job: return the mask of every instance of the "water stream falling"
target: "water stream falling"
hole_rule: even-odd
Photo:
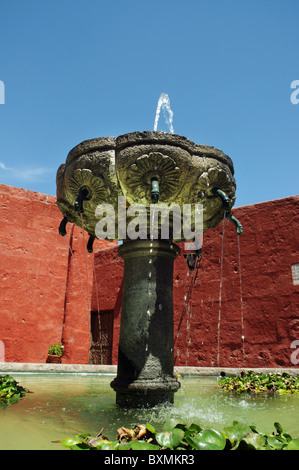
[[[189,353],[189,348],[191,345],[191,324],[193,316],[192,317],[191,301],[193,289],[195,286],[199,268],[199,259],[197,259],[194,269],[191,272],[188,264],[185,283],[186,283],[188,287],[187,292],[184,296],[184,302],[183,309],[174,339],[174,344],[176,344],[177,339],[179,335],[183,319],[186,313],[186,365],[188,365]],[[180,355],[180,350],[178,346],[176,350],[175,365],[177,360]]]
[[[100,313],[99,300],[98,288],[96,272],[95,265],[95,259],[94,254],[93,252],[91,257],[92,261],[92,266],[93,270],[94,282],[96,294],[97,310],[98,314]]]
[[[152,279],[153,257],[153,247],[154,231],[154,227],[155,211],[151,209],[150,224],[150,240],[149,251],[150,255],[149,259],[148,276],[148,307],[147,314],[150,318],[153,312],[151,311],[152,307],[152,298],[153,290]]]
[[[89,307],[91,306],[89,288],[89,281],[88,270],[87,253],[85,241],[84,230],[84,226],[82,213],[80,213],[81,219],[82,229],[83,247],[85,263],[86,276],[87,292],[87,303]]]
[[[99,296],[98,289],[98,285],[96,272],[95,265],[95,259],[94,252],[92,252],[91,256],[93,272],[93,283],[95,286],[96,303],[97,307],[97,315],[99,330],[99,341],[100,353],[101,363],[102,365],[103,353],[102,330],[101,318],[100,313]],[[91,327],[91,345],[92,343],[92,329]]]
[[[244,368],[245,366],[245,345],[244,324],[244,318],[243,303],[242,282],[241,260],[240,245],[240,234],[237,235],[238,249],[238,254],[239,270],[240,290],[240,300],[241,320],[241,333],[242,347],[243,363]]]
[[[226,216],[224,212],[223,224],[221,253],[220,264],[220,276],[219,297],[219,305],[218,314],[217,335],[217,367],[219,367],[220,359],[220,331],[221,321],[222,299],[222,294],[223,272],[223,266],[224,250],[224,246],[225,224]]]
[[[89,323],[89,313],[88,304],[86,304],[85,296],[82,282],[79,271],[76,261],[71,245],[70,241],[68,240],[66,234],[63,238],[66,240],[69,252],[73,261],[75,269],[79,283],[82,295],[82,298],[84,303],[84,307],[86,311],[88,320]]]
[[[167,94],[163,93],[161,93],[161,94],[158,101],[155,118],[154,127],[154,131],[157,131],[161,108],[162,108],[164,117],[169,129],[170,133],[174,133],[173,122],[173,112],[171,109],[170,104],[170,100]]]

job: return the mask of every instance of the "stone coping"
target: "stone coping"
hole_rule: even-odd
[[[103,374],[116,375],[117,371],[117,365],[102,365],[80,364],[62,364],[40,363],[22,363],[2,362],[0,365],[0,374],[19,373],[51,373],[55,374],[59,373],[86,374]],[[174,368],[175,373],[182,376],[214,376],[219,377],[221,373],[228,375],[236,375],[243,371],[248,371],[253,370],[258,373],[287,373],[291,375],[299,375],[299,368],[237,368],[215,367],[190,367],[178,366]]]

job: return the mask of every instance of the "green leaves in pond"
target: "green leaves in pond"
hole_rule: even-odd
[[[81,434],[83,435],[79,435],[69,438],[64,439],[60,442],[63,446],[73,450],[89,450],[90,448],[89,444],[85,441],[85,435]]]
[[[188,436],[186,439],[192,449],[205,450],[224,450],[226,443],[226,439],[223,434],[217,431],[213,430],[205,430],[192,437]]]
[[[142,425],[137,425],[130,429],[123,427],[119,428],[117,432],[117,441],[112,441],[102,435],[102,430],[96,437],[92,437],[88,434],[81,434],[61,441],[63,446],[73,450],[193,450],[299,450],[299,438],[293,439],[283,428],[280,423],[276,422],[274,424],[275,431],[271,433],[259,433],[254,425],[249,425],[234,421],[232,425],[224,428],[222,432],[212,429],[202,429],[200,425],[194,424],[189,425],[181,424],[177,424],[169,422],[165,423],[163,432],[156,432],[155,428],[150,424]]]
[[[223,432],[225,436],[230,442],[233,448],[238,446],[243,437],[244,437],[252,432],[252,428],[250,426],[234,421],[232,426],[223,428]]]
[[[294,394],[299,392],[299,376],[287,374],[288,373],[272,373],[264,374],[251,371],[243,372],[236,376],[230,376],[219,379],[218,384],[222,389],[237,393],[261,393]]]
[[[0,375],[0,408],[5,408],[8,406],[18,402],[25,394],[30,392],[20,385],[12,376],[8,375]]]
[[[160,433],[156,435],[156,439],[159,445],[163,447],[165,449],[173,449],[177,447],[180,443],[184,435],[184,431],[183,430],[178,428],[174,428],[172,431],[168,432],[168,431]]]
[[[160,446],[159,445],[155,445],[144,441],[131,441],[131,442],[122,446],[117,447],[122,450],[159,450],[160,448]]]
[[[287,450],[299,450],[299,439],[292,439],[285,448]]]

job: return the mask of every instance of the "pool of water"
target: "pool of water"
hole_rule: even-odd
[[[16,404],[0,410],[0,450],[31,449],[35,450],[52,449],[64,449],[61,444],[53,442],[80,432],[96,434],[103,428],[106,435],[113,440],[116,436],[116,430],[121,426],[130,427],[136,424],[150,423],[158,430],[162,429],[164,422],[168,420],[185,423],[196,423],[202,426],[222,430],[224,426],[231,425],[234,419],[250,424],[257,424],[258,430],[273,431],[273,422],[278,421],[294,437],[299,437],[299,395],[282,396],[276,395],[233,395],[220,389],[217,385],[217,377],[186,377],[180,378],[181,388],[175,395],[175,402],[173,406],[160,406],[154,409],[146,410],[120,409],[115,403],[115,392],[109,387],[113,375],[75,374],[21,374],[13,373],[13,377],[23,386],[32,391]]]

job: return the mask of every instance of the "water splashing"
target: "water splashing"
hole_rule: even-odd
[[[166,123],[168,126],[170,133],[174,133],[173,124],[173,112],[170,107],[170,101],[168,95],[164,93],[161,93],[158,102],[155,119],[154,127],[154,131],[157,131],[158,123],[160,115],[161,108],[162,108],[164,116]]]

